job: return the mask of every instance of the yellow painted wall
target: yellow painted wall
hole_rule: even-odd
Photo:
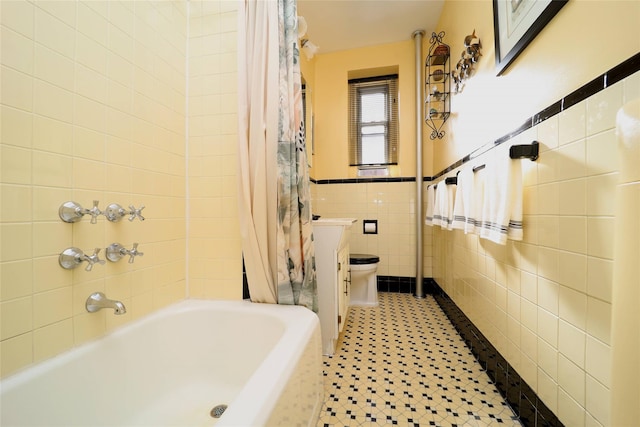
[[[406,41],[402,42],[346,51],[316,55],[310,64],[303,63],[303,71],[313,75],[314,105],[314,139],[315,151],[311,176],[316,179],[342,179],[356,177],[357,168],[348,166],[348,77],[363,77],[362,70],[381,69],[387,75],[389,67],[395,67],[399,75],[399,161],[397,166],[390,167],[390,175],[400,177],[414,176],[416,171],[415,74],[415,49],[413,40],[409,34]],[[351,217],[359,220],[351,233],[351,251],[379,255],[378,275],[415,277],[415,182],[399,183],[339,184],[315,185],[312,192],[314,213],[330,217]],[[363,234],[361,224],[363,219],[378,220],[378,234]],[[430,162],[422,169],[425,175],[431,174]],[[424,146],[430,149],[432,143],[425,142]],[[429,156],[432,152],[425,150],[424,156]],[[428,276],[432,272],[428,262]]]
[[[415,57],[413,41],[408,34],[407,41],[403,42],[317,55],[314,59],[315,65],[315,130],[315,152],[312,175],[316,179],[334,179],[356,177],[357,168],[348,166],[348,85],[349,73],[353,71],[397,66],[399,77],[399,114],[400,118],[399,137],[399,161],[397,166],[391,168],[392,176],[415,176]]]
[[[640,1],[604,1],[570,0],[555,17],[500,77],[495,76],[495,57],[493,37],[493,15],[491,2],[469,1],[446,1],[437,29],[446,32],[445,41],[450,44],[453,58],[459,58],[465,36],[475,30],[483,45],[482,56],[475,74],[468,82],[463,92],[452,97],[452,115],[446,127],[448,133],[443,140],[435,141],[434,171],[438,172],[482,145],[508,133],[530,117],[609,69],[640,51]]]

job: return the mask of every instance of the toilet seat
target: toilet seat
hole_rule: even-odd
[[[351,253],[350,256],[350,264],[352,265],[373,264],[377,264],[380,259],[379,257],[371,254],[365,254]]]

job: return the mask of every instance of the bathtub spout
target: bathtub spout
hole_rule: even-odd
[[[121,315],[126,313],[126,309],[123,303],[119,301],[109,299],[101,292],[95,292],[89,296],[86,302],[86,310],[91,313],[96,312],[104,308],[110,308],[114,309],[114,314]]]

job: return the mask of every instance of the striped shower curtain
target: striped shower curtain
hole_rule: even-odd
[[[301,83],[297,34],[296,0],[275,0],[259,1],[241,0],[239,15],[239,158],[240,166],[239,197],[240,219],[247,278],[252,301],[285,304],[301,305],[317,312],[317,292],[311,218],[310,194],[304,135]]]

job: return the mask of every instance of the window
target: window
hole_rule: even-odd
[[[397,164],[398,138],[397,75],[386,75],[388,76],[349,80],[349,158],[350,166],[368,167]]]

